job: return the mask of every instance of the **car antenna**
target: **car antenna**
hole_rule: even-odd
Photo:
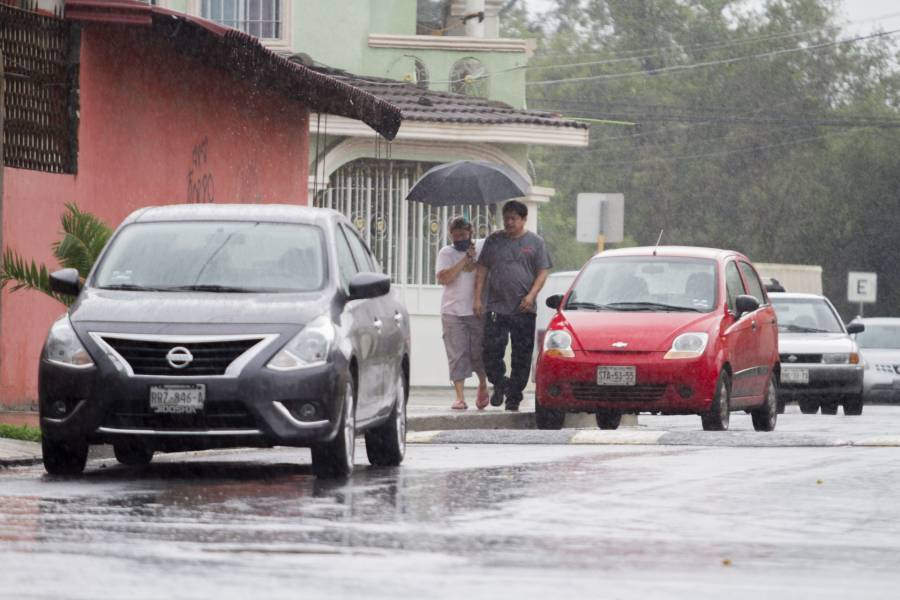
[[[657,251],[663,235],[664,229],[661,229],[659,236],[653,251],[652,255],[655,256],[657,255]]]

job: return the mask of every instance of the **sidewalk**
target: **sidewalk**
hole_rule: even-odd
[[[415,388],[411,391],[408,407],[408,431],[438,431],[468,429],[534,429],[534,393],[527,390],[518,413],[504,411],[502,407],[489,407],[481,412],[474,407],[475,389],[467,390],[468,409],[463,411],[453,410],[449,408],[455,396],[451,388]],[[40,444],[0,438],[0,467],[41,463]],[[39,426],[37,412],[0,412],[0,424]],[[596,427],[595,421],[591,415],[567,415],[566,427]]]

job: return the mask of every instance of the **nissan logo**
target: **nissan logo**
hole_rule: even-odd
[[[181,369],[187,367],[192,362],[194,357],[187,348],[180,346],[171,349],[166,355],[166,360],[170,366],[176,369]]]

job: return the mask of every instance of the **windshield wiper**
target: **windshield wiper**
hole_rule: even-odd
[[[199,291],[223,293],[251,293],[257,290],[243,287],[228,286],[213,284],[194,284],[192,285],[177,286],[165,288],[166,290],[175,291]]]
[[[601,311],[602,310],[620,310],[608,305],[584,301],[576,301],[574,302],[570,302],[566,304],[565,309],[570,310],[585,309]]]
[[[674,305],[652,302],[615,302],[606,305],[610,307],[614,307],[619,310],[627,310],[640,311],[644,310],[651,311],[655,309],[659,309],[667,311],[696,312],[704,312],[700,309],[686,306]]]
[[[809,327],[799,326],[792,324],[783,325],[779,328],[790,332],[813,333],[831,333],[827,330]]]
[[[112,290],[137,291],[167,291],[168,288],[164,288],[150,287],[141,285],[125,283],[118,283],[116,284],[110,284],[102,286],[98,286],[99,289]]]

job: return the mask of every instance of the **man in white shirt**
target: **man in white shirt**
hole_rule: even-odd
[[[489,401],[486,378],[482,360],[482,342],[484,323],[482,318],[475,315],[473,310],[476,268],[476,263],[483,240],[472,243],[472,225],[463,217],[455,217],[449,224],[449,233],[453,243],[442,248],[438,254],[436,264],[436,275],[438,283],[444,286],[441,311],[444,344],[447,354],[450,377],[456,391],[456,400],[450,407],[461,411],[467,408],[464,396],[464,381],[474,372],[479,380],[476,407],[480,410],[486,407]]]

